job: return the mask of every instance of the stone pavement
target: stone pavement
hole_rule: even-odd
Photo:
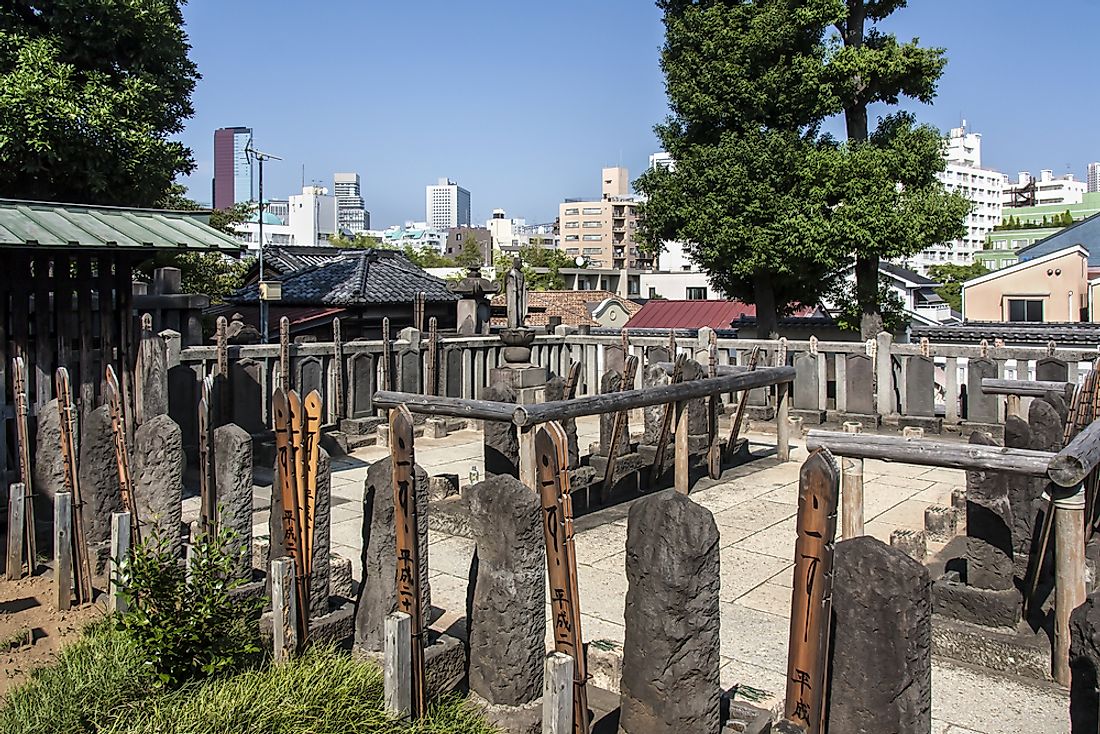
[[[737,688],[737,697],[761,707],[780,706],[785,676],[799,464],[807,457],[803,446],[795,445],[790,463],[778,464],[774,458],[764,458],[730,472],[719,481],[701,480],[693,490],[691,498],[713,511],[721,537],[722,685]],[[1000,676],[935,659],[933,674],[933,734],[994,734],[1023,731],[1068,731],[1068,695],[1056,687]],[[615,649],[624,640],[626,505],[606,509],[578,519],[576,541],[583,635],[596,648]],[[930,503],[949,506],[952,489],[966,485],[963,472],[867,460],[865,467],[865,532],[886,542],[895,528],[923,529],[924,510]],[[384,447],[368,447],[333,463],[332,550],[354,561],[357,580],[362,528],[362,494],[367,465],[388,453]],[[432,531],[429,552],[433,604],[447,612],[435,625],[443,629],[464,613],[472,540]],[[431,474],[456,473],[465,488],[472,468],[483,478],[481,432],[464,430],[442,439],[417,439],[416,459]],[[266,536],[269,487],[257,487],[254,534]],[[598,417],[577,420],[581,447],[598,438]],[[774,445],[774,437],[750,434],[755,454],[766,454]],[[930,543],[930,554],[940,547]]]

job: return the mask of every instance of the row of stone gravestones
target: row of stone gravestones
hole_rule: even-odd
[[[684,495],[663,492],[636,501],[629,511],[625,558],[627,580],[619,726],[623,734],[717,734],[721,729],[719,532],[711,512]],[[837,622],[832,643],[832,688],[827,716],[834,731],[892,731],[901,734],[927,734],[931,726],[931,597],[929,576],[924,566],[873,538],[862,537],[837,544],[834,568],[833,607]],[[471,692],[493,722],[510,732],[537,731],[546,647],[546,564],[539,497],[515,478],[502,473],[467,489],[476,548],[470,571],[466,613],[468,640],[463,661]],[[364,510],[364,579],[356,616],[356,646],[367,651],[381,652],[385,617],[396,608],[391,463],[387,457],[368,470]],[[421,572],[425,609],[429,602],[426,530],[421,533]],[[417,466],[417,505],[426,509],[426,474]],[[430,651],[428,677],[433,677]]]

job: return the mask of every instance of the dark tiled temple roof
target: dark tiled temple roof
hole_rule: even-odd
[[[963,343],[975,345],[985,338],[992,344],[995,339],[1003,339],[1009,346],[1045,346],[1052,340],[1061,345],[1095,346],[1100,344],[1100,324],[1088,323],[1040,323],[1000,322],[972,322],[962,324],[930,326],[914,326],[911,331],[911,341],[918,341],[924,336],[934,343]]]
[[[447,289],[445,281],[429,274],[396,251],[376,249],[341,250],[338,258],[281,275],[276,279],[282,282],[281,305],[338,306],[360,306],[374,304],[411,303],[419,292],[423,292],[427,302],[457,301],[460,297]],[[245,304],[259,301],[258,285],[254,284],[243,289],[227,300],[232,303]]]
[[[321,265],[337,260],[346,253],[356,251],[326,246],[303,246],[268,246],[264,248],[265,271],[285,274],[303,269],[307,267]]]

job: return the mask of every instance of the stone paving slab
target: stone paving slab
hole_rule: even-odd
[[[774,459],[774,437],[750,434],[755,453],[771,455],[727,472],[721,481],[699,480],[691,498],[712,511],[720,533],[721,577],[721,682],[726,688],[738,686],[738,698],[762,707],[780,707],[785,675],[799,468],[807,453],[796,444],[790,463],[780,464]],[[1068,695],[1060,690],[935,660],[933,672],[933,734],[997,734],[1021,731],[1068,731]],[[576,541],[584,639],[621,646],[624,636],[626,507],[619,505],[578,519]],[[964,472],[868,460],[865,464],[865,532],[886,542],[895,528],[923,528],[923,509],[932,504],[949,505],[952,490],[965,484]],[[359,581],[363,484],[368,464],[388,454],[385,448],[374,445],[334,462],[333,495],[346,501],[333,508],[332,551],[354,560],[354,576]],[[434,626],[442,628],[461,623],[465,610],[469,566],[474,547],[471,540],[431,531],[429,557],[433,604],[445,612]],[[483,477],[481,431],[462,430],[441,439],[417,439],[416,459],[431,474],[446,472],[458,474],[461,488],[468,486],[471,468]],[[257,534],[266,535],[269,487],[257,487],[254,523]],[[598,416],[578,420],[581,447],[599,439]]]

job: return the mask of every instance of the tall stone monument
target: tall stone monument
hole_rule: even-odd
[[[504,366],[492,369],[490,373],[490,384],[502,383],[512,388],[517,393],[517,402],[521,404],[540,402],[545,399],[545,386],[548,376],[545,368],[531,364],[531,349],[535,336],[534,329],[525,325],[527,313],[527,288],[520,259],[516,258],[506,278],[507,327],[499,333],[505,347],[502,351]]]
[[[482,277],[480,265],[469,268],[467,276],[460,281],[448,283],[448,289],[462,297],[457,306],[457,315],[458,333],[463,336],[488,335],[490,320],[490,297],[499,291],[499,285]]]

